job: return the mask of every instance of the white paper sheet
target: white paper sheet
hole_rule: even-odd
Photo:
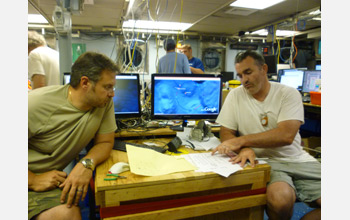
[[[183,157],[191,163],[198,168],[195,172],[214,172],[222,176],[227,177],[232,174],[243,168],[239,165],[237,164],[233,164],[228,160],[231,158],[226,155],[219,154],[217,153],[213,155],[210,154],[212,153],[195,153],[191,154],[181,155]]]
[[[156,176],[163,175],[171,173],[189,171],[194,170],[197,168],[187,160],[183,158],[178,158],[171,156],[162,154],[153,150],[144,148],[137,147],[130,145],[126,144],[127,154],[131,172],[135,174],[146,176]]]

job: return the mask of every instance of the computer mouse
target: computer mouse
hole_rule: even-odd
[[[128,163],[122,162],[118,162],[112,166],[109,170],[111,173],[116,174],[117,174],[130,170],[130,167]]]

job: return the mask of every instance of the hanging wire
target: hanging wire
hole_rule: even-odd
[[[156,35],[157,52],[155,63],[157,71],[158,73],[159,71],[159,58],[158,54],[159,50],[158,52],[159,48],[158,46],[159,42],[158,44],[159,29],[158,28],[158,33]],[[171,20],[175,10],[177,7],[177,3],[176,3],[174,8],[171,14],[169,19]],[[165,40],[167,40],[169,36],[169,33],[167,33]],[[168,56],[166,61],[167,63],[168,61]],[[175,63],[176,65],[176,61],[175,59]],[[167,64],[166,66],[168,66]]]
[[[155,36],[156,46],[156,51],[157,51],[156,55],[156,59],[155,62],[157,63],[155,63],[157,71],[156,71],[158,74],[159,70],[159,61],[158,63],[159,57],[159,52],[158,54],[159,50],[158,34],[157,32]]]
[[[294,46],[295,48],[295,54],[293,58],[294,59],[291,59],[291,68],[297,55],[297,48],[294,41],[295,39],[295,35],[294,33],[292,40],[291,51],[292,49],[291,54],[291,58],[292,56],[292,55],[294,51]],[[298,18],[297,18],[295,27],[295,31],[298,31]],[[298,12],[299,8],[299,0],[297,1],[297,5],[296,12]]]
[[[283,62],[284,64],[286,61],[283,57],[281,52],[280,52],[280,56],[279,57]],[[281,51],[284,50],[285,49],[284,45],[285,47],[285,41],[283,38],[283,44],[281,48],[280,49]]]
[[[182,20],[183,5],[183,0],[181,0],[181,4],[180,17],[180,25]],[[179,40],[179,34],[180,30],[178,30],[177,34],[177,38],[175,48],[177,47],[177,44]],[[177,55],[177,51],[175,57],[174,74],[176,69]]]
[[[133,64],[134,66],[133,61],[133,60],[137,44],[139,35],[140,32],[139,31],[136,38],[136,40],[134,40],[135,42],[133,47],[133,51],[131,59],[130,63],[129,61],[130,64],[128,68],[128,71]]]
[[[276,48],[278,49],[277,52],[278,50],[277,57],[277,64],[279,64],[280,50],[280,41],[281,40],[277,39],[277,43],[278,47]]]

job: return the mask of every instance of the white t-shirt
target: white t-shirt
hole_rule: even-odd
[[[270,82],[271,86],[268,94],[264,101],[260,102],[250,95],[243,86],[241,86],[230,91],[226,98],[222,109],[216,121],[223,126],[238,132],[240,136],[264,132],[276,128],[279,122],[289,120],[298,120],[304,123],[304,114],[301,96],[296,89],[274,82]],[[302,162],[313,161],[317,160],[301,148],[301,137],[298,132],[292,144],[280,147],[272,148],[252,148],[255,152],[257,157],[265,157],[276,160],[294,162]],[[261,120],[265,115],[267,115],[268,120],[268,124],[263,127]]]
[[[54,85],[60,85],[59,61],[59,54],[57,51],[50,48],[46,46],[41,46],[36,48],[29,53],[28,60],[28,76],[30,80],[32,80],[32,76],[36,74],[44,75],[45,77],[45,81],[47,86]]]

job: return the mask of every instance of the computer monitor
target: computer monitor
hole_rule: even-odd
[[[315,66],[315,70],[321,70],[321,64],[316,64]]]
[[[287,85],[291,87],[295,88],[300,91],[302,90],[303,82],[304,70],[296,69],[284,69],[279,71],[278,80],[281,84]]]
[[[316,85],[316,81],[317,79],[321,79],[321,70],[307,70],[309,71],[305,71],[304,75],[303,82],[302,92],[308,93],[311,91],[313,91],[317,92],[319,88]]]
[[[124,73],[116,75],[116,82],[114,87],[115,89],[115,95],[113,98],[114,104],[114,108],[116,120],[121,119],[132,118],[136,118],[140,117],[142,112],[140,105],[140,80],[138,74],[125,74]]]
[[[221,72],[222,80],[222,82],[226,82],[234,79],[234,72]]]
[[[267,74],[270,75],[277,75],[277,67],[276,56],[274,55],[266,55],[264,56],[265,62],[266,63],[268,67],[268,71]]]
[[[69,83],[70,83],[70,72],[65,72],[63,75],[63,85],[65,85]]]
[[[188,119],[216,119],[221,109],[222,84],[221,77],[211,74],[153,74],[151,78],[152,81],[151,86],[152,93],[151,94],[151,117],[154,119],[181,119],[184,121]]]

